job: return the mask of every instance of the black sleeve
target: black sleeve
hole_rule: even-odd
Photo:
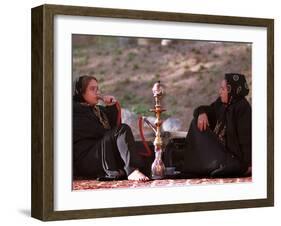
[[[89,107],[82,106],[81,104],[73,102],[73,107],[73,141],[74,143],[84,139],[98,139],[102,137],[106,131],[100,124],[95,116]]]
[[[215,126],[216,120],[216,109],[218,109],[218,105],[221,103],[219,97],[216,101],[209,105],[203,105],[196,108],[193,113],[194,118],[197,120],[198,116],[203,113],[205,113],[207,114],[211,129],[212,128]]]
[[[252,138],[251,133],[251,107],[249,103],[245,101],[245,104],[244,104],[238,108],[237,113],[236,119],[237,121],[237,132],[239,145],[241,152],[242,152],[244,161],[247,165],[247,166],[251,166],[252,153],[251,148],[252,144],[251,143]]]
[[[116,104],[113,105],[109,106],[106,106],[104,109],[104,110],[109,120],[110,125],[111,127],[115,127],[117,123],[118,111],[117,106],[116,108]]]
[[[84,115],[80,114],[78,115],[74,115],[73,118],[73,139],[74,143],[77,141],[85,139],[99,139],[104,136],[104,135],[106,131],[102,126],[100,126],[98,122],[87,115]]]

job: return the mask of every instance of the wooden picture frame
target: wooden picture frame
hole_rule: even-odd
[[[32,217],[45,221],[54,220],[76,219],[135,215],[152,214],[225,209],[257,207],[274,206],[274,19],[269,19],[205,15],[195,14],[175,13],[144,11],[116,9],[53,5],[43,5],[32,9],[32,123],[32,194],[31,211]],[[225,201],[171,204],[167,205],[159,205],[110,208],[87,209],[60,211],[54,211],[54,141],[53,137],[54,121],[54,76],[54,19],[55,15],[63,15],[76,16],[133,19],[159,21],[224,25],[234,25],[254,27],[262,27],[267,29],[267,155],[267,197],[262,199],[256,199]]]

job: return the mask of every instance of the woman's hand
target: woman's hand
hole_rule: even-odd
[[[103,100],[106,105],[114,105],[116,102],[117,101],[115,97],[113,96],[107,95],[109,96],[103,96]]]
[[[206,113],[203,113],[199,115],[198,118],[197,125],[199,130],[201,131],[205,131],[209,125],[208,117]]]

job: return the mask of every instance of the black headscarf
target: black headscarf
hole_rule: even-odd
[[[73,101],[80,102],[84,102],[84,99],[82,93],[83,95],[82,88],[82,84],[83,78],[86,76],[80,76],[79,78],[74,81],[73,97]]]
[[[83,99],[83,94],[85,91],[86,85],[85,82],[87,80],[91,80],[93,79],[97,81],[97,79],[95,77],[86,75],[82,75],[84,76],[81,76],[74,81],[73,97],[73,101],[75,101],[81,103],[85,102],[84,97]]]
[[[226,74],[225,75],[225,79],[227,83],[228,95],[228,103],[229,105],[238,101],[248,95],[249,91],[248,85],[244,75],[235,73],[228,73]]]
[[[229,107],[233,104],[234,104],[248,95],[249,91],[248,85],[244,75],[236,73],[226,73],[224,79],[226,80],[228,93],[228,103],[226,104],[222,107],[222,111],[217,120],[216,127],[215,125],[214,131],[217,135],[220,141],[224,144],[227,142],[225,142],[226,126],[226,113]]]

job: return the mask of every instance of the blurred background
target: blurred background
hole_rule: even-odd
[[[73,80],[84,74],[95,76],[99,82],[99,87],[102,93],[113,95],[119,100],[122,107],[122,118],[124,122],[129,124],[132,128],[134,135],[138,137],[137,119],[137,115],[149,116],[149,119],[153,121],[153,113],[149,112],[149,109],[154,107],[154,101],[151,90],[154,83],[160,80],[165,92],[162,102],[167,111],[163,113],[162,118],[165,120],[163,126],[164,130],[175,131],[187,131],[193,116],[193,111],[197,106],[210,104],[217,98],[219,85],[225,74],[232,72],[245,74],[250,90],[247,98],[251,104],[251,89],[252,85],[251,72],[251,60],[252,48],[250,43],[218,42],[191,40],[173,40],[150,38],[118,37],[104,36],[80,35],[72,35],[73,53]]]

